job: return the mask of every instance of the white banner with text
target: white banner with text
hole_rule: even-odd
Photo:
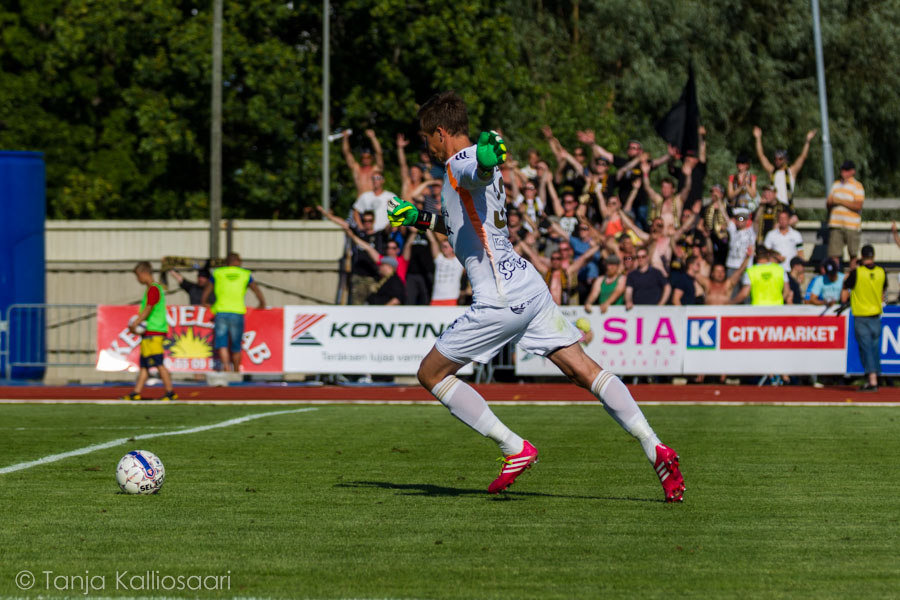
[[[370,374],[415,375],[421,362],[443,330],[465,311],[465,307],[389,306],[284,306],[284,368],[286,372],[333,374]],[[465,374],[473,373],[470,364],[459,372]]]

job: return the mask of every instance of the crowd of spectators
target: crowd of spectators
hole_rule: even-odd
[[[651,156],[638,140],[629,140],[621,156],[601,146],[590,129],[576,132],[577,145],[566,149],[548,126],[542,130],[553,156],[542,157],[536,149],[526,149],[521,164],[512,156],[501,166],[510,243],[540,271],[558,304],[582,304],[586,310],[604,312],[613,305],[757,304],[807,303],[826,305],[838,303],[846,266],[841,261],[845,246],[853,269],[858,252],[864,194],[852,161],[845,161],[827,199],[829,233],[828,258],[813,266],[804,254],[793,202],[794,185],[817,131],[807,132],[799,155],[791,162],[787,150],[777,149],[771,161],[765,153],[762,130],[754,127],[755,149],[761,172],[755,173],[749,154],[739,152],[734,171],[723,181],[707,181],[706,129],[699,127],[699,149],[682,154],[673,146],[660,156]],[[394,194],[431,212],[440,211],[442,171],[423,150],[412,163],[406,153],[410,143],[402,134],[395,139],[401,190],[384,189],[384,157],[375,133],[366,131],[371,145],[356,160],[345,135],[343,152],[356,184],[358,196],[348,217],[324,215],[345,229],[353,250],[348,297],[350,304],[465,304],[472,299],[463,271],[445,238],[407,228],[391,228],[386,219],[386,204]],[[806,266],[816,273],[809,281]]]

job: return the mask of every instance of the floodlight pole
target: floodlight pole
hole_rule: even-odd
[[[821,35],[819,4],[818,0],[811,0],[814,39],[816,60],[819,102],[820,106],[823,154],[825,194],[827,195],[834,180],[833,161],[829,125],[827,99],[822,40]]]
[[[219,251],[220,223],[222,215],[222,65],[222,38],[223,0],[213,0],[214,10],[213,21],[212,68],[211,134],[210,143],[210,222],[209,255],[211,259],[219,259]]]
[[[322,50],[323,54],[322,61],[322,111],[321,128],[322,160],[322,180],[321,185],[322,189],[321,204],[326,212],[330,210],[330,167],[329,163],[330,151],[329,133],[330,129],[330,6],[330,0],[323,0],[323,41]]]

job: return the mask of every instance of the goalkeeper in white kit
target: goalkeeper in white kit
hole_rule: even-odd
[[[536,269],[513,250],[507,235],[504,186],[498,166],[506,160],[506,145],[496,132],[482,132],[474,146],[468,136],[469,124],[465,102],[453,91],[435,95],[418,110],[421,132],[432,156],[445,164],[440,215],[418,210],[413,204],[395,197],[388,205],[388,218],[394,226],[406,225],[447,235],[457,257],[465,268],[473,290],[473,304],[441,334],[418,368],[417,379],[457,418],[481,434],[497,442],[504,456],[500,475],[487,488],[492,495],[507,489],[518,476],[537,461],[538,450],[499,420],[476,390],[455,376],[456,371],[471,361],[486,363],[509,341],[517,342],[525,351],[547,357],[574,383],[591,391],[602,403],[607,412],[629,433],[637,438],[663,486],[666,502],[682,501],[685,488],[677,453],[661,443],[622,381],[588,357],[579,343],[580,332],[565,318]]]

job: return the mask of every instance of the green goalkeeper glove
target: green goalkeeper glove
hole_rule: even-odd
[[[478,139],[476,149],[476,159],[480,169],[484,171],[492,171],[494,167],[504,163],[507,157],[507,148],[504,141],[497,132],[493,131],[488,132],[486,131],[481,133]]]
[[[398,197],[394,196],[387,204],[388,219],[391,224],[396,227],[403,226],[414,226],[418,220],[419,212],[415,205]]]

